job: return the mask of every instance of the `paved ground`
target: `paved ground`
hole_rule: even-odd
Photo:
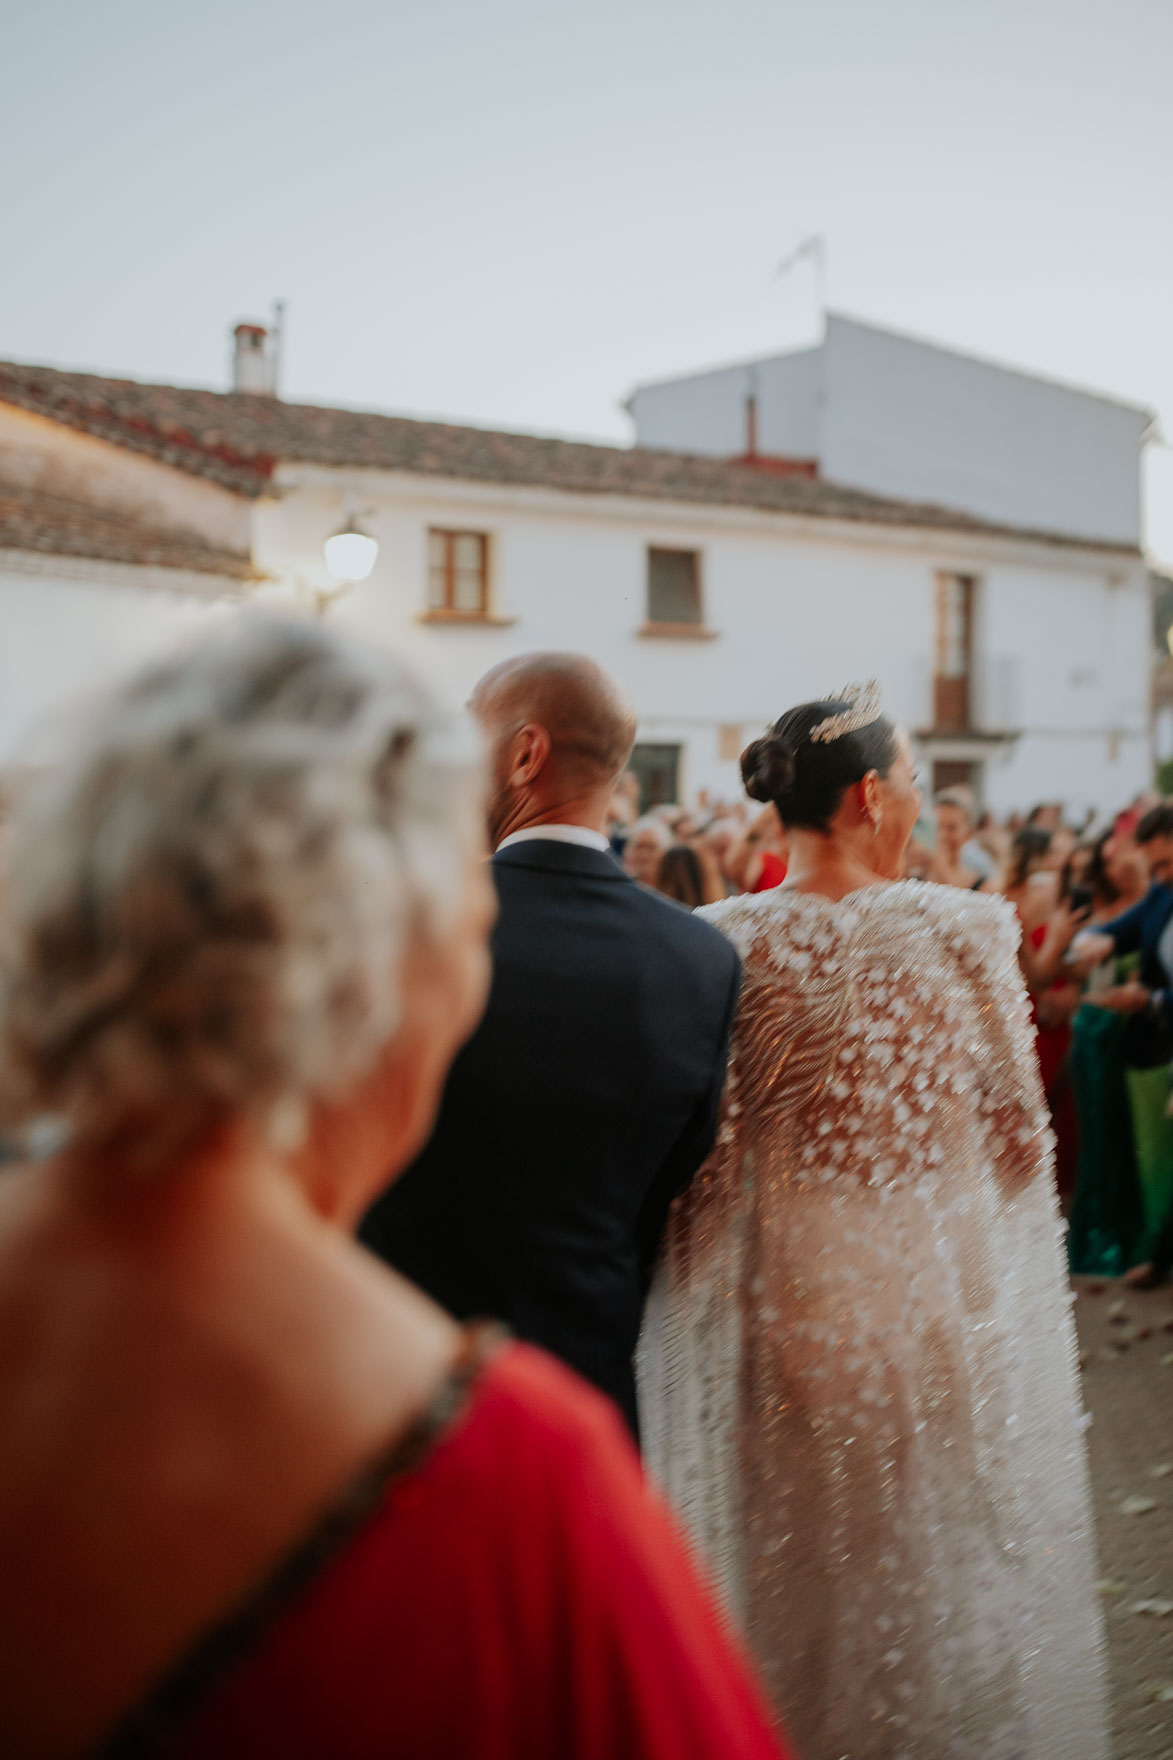
[[[1132,1293],[1119,1284],[1078,1278],[1075,1308],[1081,1345],[1086,1402],[1093,1418],[1089,1439],[1099,1535],[1101,1587],[1107,1623],[1113,1691],[1113,1760],[1173,1760],[1173,1285],[1154,1292]],[[1130,1499],[1154,1506],[1128,1513]],[[1147,1612],[1133,1611],[1143,1602],[1156,1603]],[[1169,1698],[1157,1698],[1163,1686]]]

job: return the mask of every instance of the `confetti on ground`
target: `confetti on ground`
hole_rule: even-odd
[[[1161,1598],[1148,1598],[1132,1604],[1127,1610],[1129,1614],[1163,1618],[1173,1615],[1173,1600]]]
[[[1149,1469],[1150,1476],[1154,1478],[1163,1478],[1173,1475],[1173,1462],[1162,1462],[1154,1465]]]
[[[1173,1475],[1153,1471],[1173,1462],[1168,1396],[1173,1389],[1173,1334],[1161,1330],[1173,1313],[1172,1293],[1140,1293],[1125,1302],[1131,1321],[1126,1327],[1109,1323],[1108,1305],[1129,1292],[1110,1284],[1102,1299],[1076,1303],[1080,1351],[1091,1357],[1084,1378],[1085,1397],[1095,1420],[1088,1434],[1100,1543],[1097,1601],[1104,1617],[1112,1679],[1113,1760],[1173,1760],[1173,1697],[1157,1700],[1160,1688],[1173,1688],[1173,1614],[1132,1610],[1145,1603],[1173,1599]],[[1126,1499],[1148,1493],[1157,1507],[1134,1518],[1120,1512]],[[1101,1358],[1101,1349],[1128,1338],[1131,1349]],[[1151,1329],[1156,1343],[1136,1337],[1145,1328]],[[1164,1352],[1171,1360],[1161,1371],[1157,1368]]]
[[[1120,1515],[1133,1516],[1148,1513],[1157,1508],[1157,1500],[1149,1497],[1137,1496],[1128,1496],[1118,1506]]]
[[[1146,1689],[1146,1695],[1151,1701],[1161,1703],[1173,1703],[1173,1681],[1156,1681],[1149,1684]]]
[[[1159,1360],[1161,1366],[1173,1366],[1173,1353],[1168,1353],[1163,1355]]]

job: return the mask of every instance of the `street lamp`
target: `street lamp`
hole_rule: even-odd
[[[327,539],[324,546],[326,566],[333,580],[346,587],[367,579],[371,573],[378,553],[377,541],[361,529],[353,517],[348,519],[346,525]]]
[[[329,586],[314,590],[312,596],[316,615],[322,618],[331,605],[354,585],[369,578],[379,551],[377,541],[362,529],[353,515],[348,515],[346,524],[324,541],[324,556],[330,579]]]

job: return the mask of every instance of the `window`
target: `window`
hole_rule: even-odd
[[[941,572],[936,578],[935,591],[934,719],[936,728],[959,732],[971,726],[971,686],[974,610],[976,583],[972,576]]]
[[[428,534],[428,614],[439,617],[485,619],[488,615],[488,537],[485,533],[431,529]]]
[[[696,551],[649,547],[647,573],[647,622],[652,625],[702,625],[702,614],[700,574],[700,554]]]

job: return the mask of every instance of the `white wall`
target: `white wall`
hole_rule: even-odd
[[[642,387],[629,400],[639,444],[727,457],[746,452],[745,398],[757,387],[759,445],[762,454],[816,459],[825,481],[890,497],[957,509],[1000,524],[1133,546],[1140,544],[1140,453],[1150,415],[1141,409],[831,315],[822,347]]]
[[[626,685],[639,711],[641,739],[682,746],[684,793],[737,797],[737,765],[718,754],[721,728],[739,728],[743,744],[790,704],[875,674],[881,679],[891,713],[917,731],[930,721],[933,583],[939,568],[978,574],[979,685],[987,678],[986,724],[1022,732],[1015,744],[979,744],[988,801],[1001,812],[1058,796],[1075,808],[1116,808],[1148,783],[1148,591],[1145,570],[1084,552],[916,531],[876,530],[732,510],[585,497],[375,473],[359,476],[304,467],[283,472],[284,495],[256,509],[256,558],[275,577],[261,597],[286,605],[327,582],[320,545],[339,522],[346,486],[381,545],[373,577],[333,607],[330,617],[411,657],[456,704],[490,665],[512,653],[547,646],[591,652]],[[216,586],[169,572],[0,554],[0,765],[18,760],[36,726],[227,612],[204,596]],[[484,625],[437,625],[424,619],[428,524],[490,532],[497,621]],[[652,543],[700,548],[709,640],[643,638],[646,547]]]
[[[928,501],[1010,525],[1132,545],[1141,542],[1139,474],[1141,439],[1150,419],[1144,411],[832,316],[827,325],[821,470],[829,481],[899,498]]]
[[[726,457],[748,453],[747,399],[754,394],[757,404],[757,451],[762,455],[807,460],[818,458],[822,362],[821,350],[816,349],[737,365],[637,389],[628,401],[640,446]]]
[[[1106,811],[1124,802],[1150,780],[1147,577],[1142,567],[1080,551],[918,531],[876,530],[727,509],[675,506],[374,473],[362,476],[291,466],[283,474],[284,495],[255,509],[256,559],[275,577],[260,597],[285,605],[327,583],[321,545],[340,520],[346,487],[381,544],[374,575],[331,609],[332,618],[413,658],[455,704],[490,665],[510,654],[543,646],[592,653],[627,686],[639,713],[641,739],[682,746],[684,793],[739,794],[737,763],[719,756],[721,728],[738,728],[743,744],[790,704],[874,674],[882,680],[890,711],[916,731],[930,722],[933,582],[939,568],[978,574],[978,684],[987,726],[1021,733],[1013,744],[978,744],[989,803],[1001,812],[1057,797]],[[212,584],[168,572],[0,553],[0,765],[18,760],[36,726],[225,613]],[[428,524],[490,532],[496,621],[484,625],[430,624],[424,616]],[[705,614],[713,639],[643,638],[646,546],[657,543],[701,550]]]
[[[180,576],[172,591],[160,584],[164,572],[31,558],[24,564],[11,553],[0,552],[0,768],[33,759],[39,735],[55,718],[191,636],[227,610],[230,600],[218,601],[184,587]]]
[[[787,706],[873,674],[881,678],[891,712],[916,730],[930,721],[933,583],[939,568],[979,575],[978,639],[995,727],[1024,730],[1016,746],[983,747],[990,803],[1002,811],[1058,796],[1108,811],[1149,782],[1147,585],[1143,568],[1090,553],[918,531],[876,531],[725,509],[692,508],[372,474],[350,480],[354,505],[373,509],[366,523],[381,544],[374,574],[330,612],[342,623],[413,656],[453,701],[463,701],[482,671],[509,654],[544,646],[589,652],[625,683],[641,715],[641,739],[683,745],[685,792],[739,793],[736,764],[718,757],[719,728],[740,726],[746,742]],[[342,473],[286,467],[283,498],[258,510],[257,560],[293,591],[324,580],[320,544],[339,521]],[[498,622],[484,626],[436,625],[423,620],[428,524],[490,532]],[[643,638],[646,546],[699,547],[709,640]]]
[[[1010,657],[1013,665],[1012,718],[1025,731],[1009,763],[991,762],[986,773],[990,805],[1005,810],[1059,797],[1074,806],[1103,809],[1123,803],[1151,781],[1152,759],[1149,730],[1148,599],[1142,569],[1077,572],[1059,567],[1031,570],[1020,565],[992,571],[981,586],[978,617],[979,640],[989,654]]]

